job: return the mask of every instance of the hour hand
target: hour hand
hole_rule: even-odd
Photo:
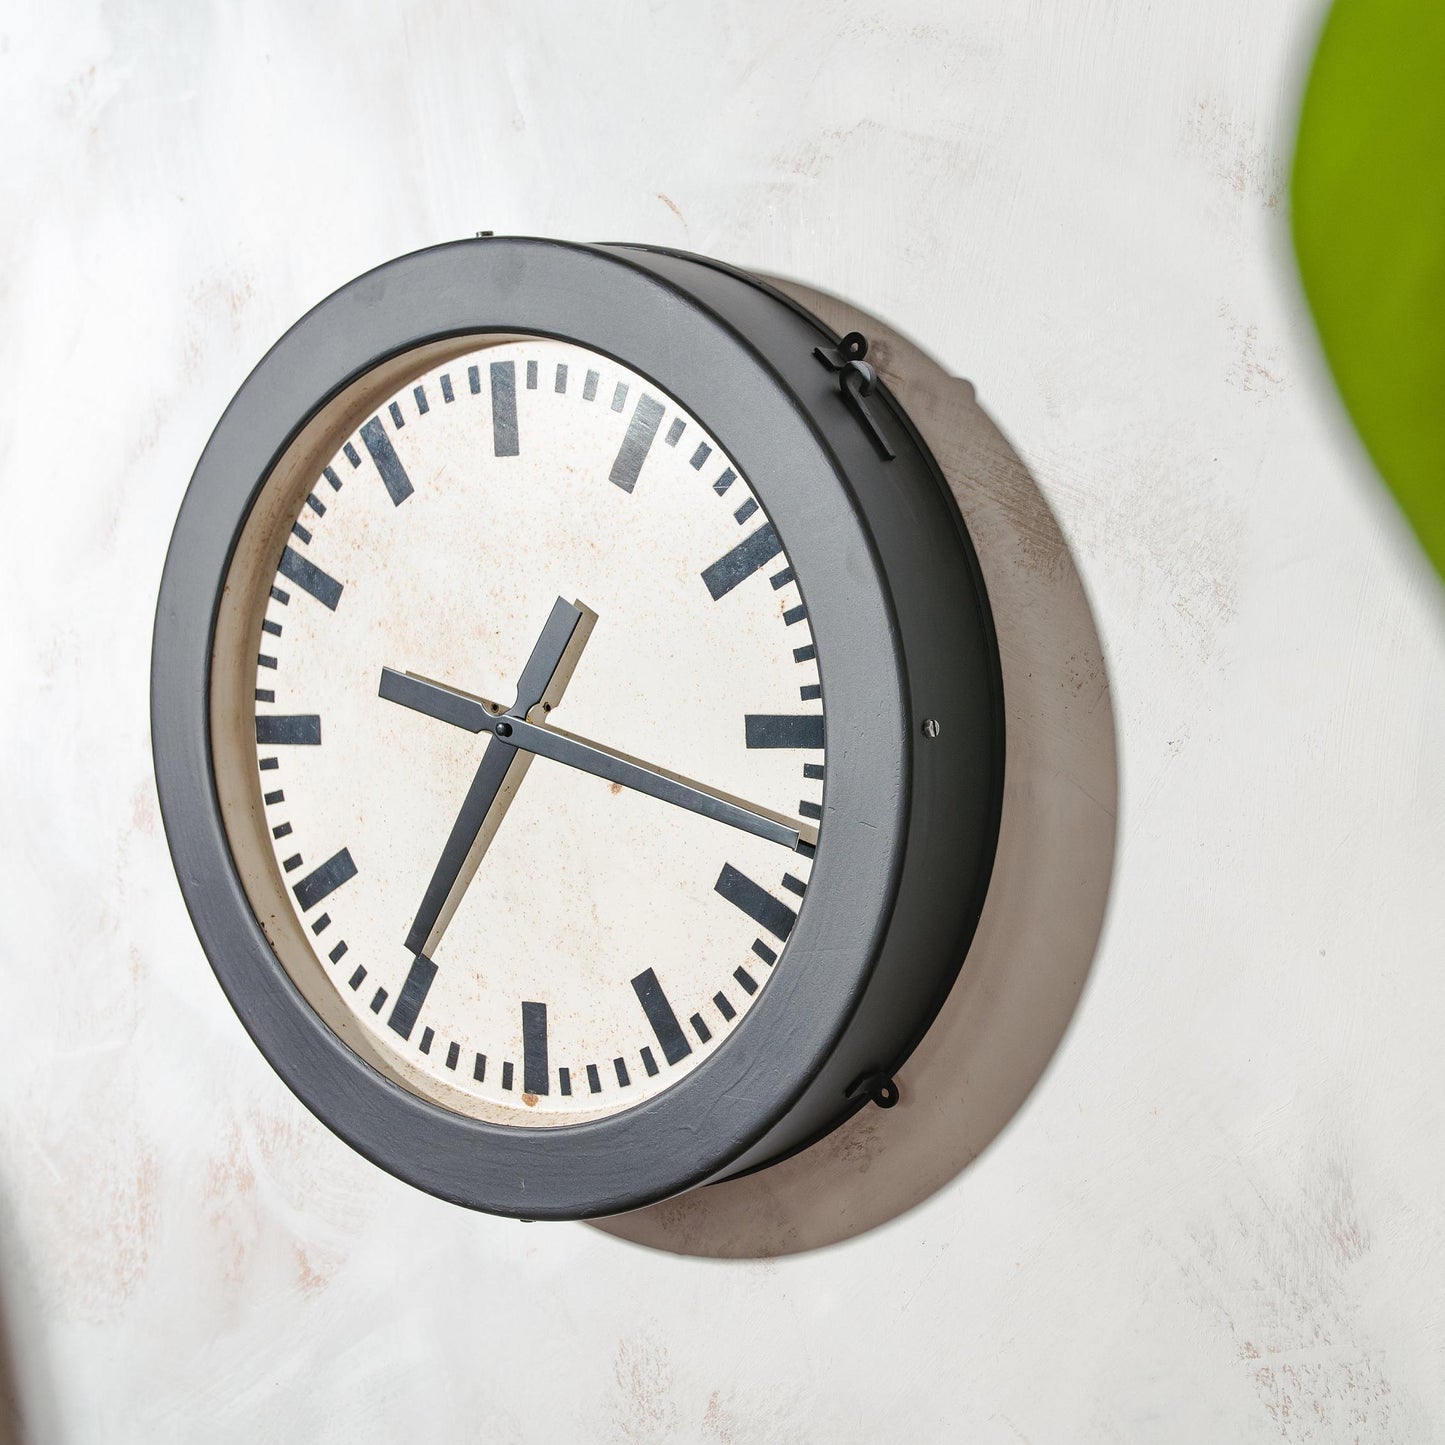
[[[517,699],[509,713],[526,717],[540,708],[547,712],[561,699],[597,619],[597,614],[579,601],[569,605],[559,598],[518,682]],[[503,713],[501,705],[414,674],[383,666],[378,693],[380,697],[471,732],[495,731],[495,719]]]
[[[378,694],[382,698],[473,733],[493,731],[500,708],[483,700],[409,673],[383,666]]]

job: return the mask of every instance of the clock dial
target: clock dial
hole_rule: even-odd
[[[558,1125],[619,1112],[663,1092],[728,1042],[779,970],[810,880],[824,783],[824,717],[819,664],[799,581],[761,498],[699,421],[656,385],[606,357],[569,343],[505,338],[415,374],[309,463],[299,512],[281,515],[267,556],[279,558],[255,626],[255,787],[287,905],[326,981],[332,1025],[394,1079],[453,1110],[516,1126]]]

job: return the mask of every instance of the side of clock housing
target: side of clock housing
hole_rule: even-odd
[[[776,1124],[716,1177],[731,1177],[777,1161],[817,1140],[874,1098],[887,1105],[892,1078],[932,1024],[964,962],[981,913],[992,870],[1001,817],[1005,748],[1002,678],[991,611],[977,557],[942,472],[908,417],[880,380],[852,366],[836,335],[796,302],[744,272],[691,254],[637,247],[608,247],[702,301],[761,352],[827,449],[870,537],[891,603],[895,663],[903,680],[903,710],[895,725],[904,743],[896,784],[907,809],[906,837],[891,890],[893,906],[871,973],[853,1002],[853,1014],[826,1063]],[[830,760],[849,750],[849,738],[829,735]],[[722,444],[747,455],[745,438],[721,436]],[[823,835],[830,826],[829,795],[825,784]]]

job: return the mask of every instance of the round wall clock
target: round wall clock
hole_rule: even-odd
[[[455,1203],[531,1220],[614,1214],[771,1163],[815,1141],[867,1102],[896,1103],[893,1075],[932,1021],[966,954],[986,891],[999,825],[1004,745],[999,664],[985,589],[962,521],[929,451],[868,364],[864,337],[839,337],[772,287],[714,260],[651,248],[481,237],[401,257],[349,284],[296,323],[249,376],[212,434],[182,503],[161,585],[153,653],[152,722],[158,786],[173,859],[199,938],[234,1008],[273,1067],[322,1122],[387,1171]]]

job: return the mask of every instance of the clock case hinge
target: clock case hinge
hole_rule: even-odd
[[[859,1076],[845,1091],[844,1097],[851,1100],[864,1096],[880,1108],[890,1109],[900,1102],[900,1092],[896,1081],[888,1071],[872,1071]]]
[[[892,461],[897,455],[879,424],[869,400],[877,384],[877,373],[873,366],[864,360],[870,345],[861,332],[853,331],[843,336],[837,347],[816,346],[813,350],[814,357],[837,376],[840,394],[883,460]]]

